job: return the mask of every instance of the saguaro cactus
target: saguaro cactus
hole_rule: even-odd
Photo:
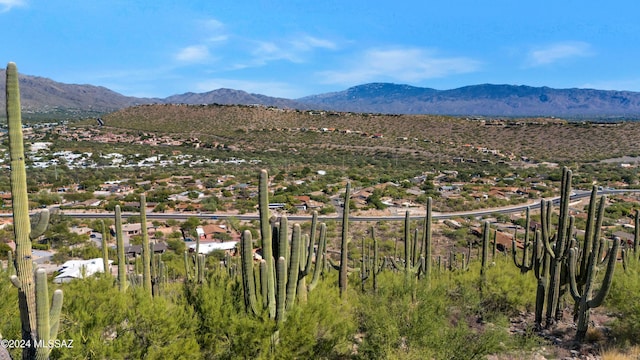
[[[559,304],[561,295],[561,284],[563,280],[562,273],[564,272],[563,267],[568,254],[570,239],[570,228],[569,205],[571,188],[572,174],[571,170],[564,168],[561,185],[560,203],[560,207],[558,227],[555,235],[556,241],[552,247],[549,236],[543,236],[547,253],[550,258],[550,279],[548,293],[546,316],[546,325],[551,326],[555,323],[561,313]],[[541,217],[545,222],[550,219],[549,215],[545,214]],[[548,231],[550,226],[548,222],[542,226]],[[550,212],[551,207],[549,203],[546,210]]]
[[[640,247],[640,210],[636,210],[635,212],[634,225],[635,223],[634,236],[633,249],[634,259],[637,260],[638,258],[638,251]]]
[[[124,247],[124,242],[122,229],[121,210],[119,205],[115,205],[115,224],[117,247],[118,269],[118,283],[120,292],[125,292],[127,287],[126,261]]]
[[[410,215],[409,211],[405,211],[404,230],[404,240],[405,244],[404,249],[404,263],[402,264],[398,263],[395,258],[390,258],[393,267],[404,272],[406,278],[405,281],[409,279],[410,275],[415,275],[416,277],[420,274],[421,270],[421,265],[422,261],[417,261],[417,259],[414,255],[415,246],[412,245],[410,223]],[[414,242],[417,242],[417,237],[418,236],[414,237]],[[416,258],[416,261],[413,259]]]
[[[426,279],[428,288],[430,286],[431,280],[432,258],[432,198],[428,197],[427,199],[425,221],[424,219],[423,240],[424,258],[425,260],[424,275]]]
[[[147,222],[146,211],[146,195],[141,193],[140,198],[140,216],[141,220],[142,242],[142,260],[143,264],[142,268],[143,272],[143,288],[151,297],[152,293],[151,268],[152,254],[150,250],[148,231],[146,226]]]
[[[17,66],[13,63],[8,63],[6,71],[6,111],[9,133],[10,163],[11,172],[10,177],[16,250],[14,263],[16,274],[11,277],[12,282],[18,289],[18,297],[22,327],[22,338],[31,345],[23,350],[23,359],[47,359],[49,352],[44,349],[37,349],[36,344],[40,340],[48,340],[57,333],[57,326],[52,330],[40,316],[45,313],[42,297],[42,279],[46,290],[46,274],[37,273],[35,282],[32,259],[31,240],[36,239],[44,232],[48,223],[49,214],[46,210],[41,213],[37,225],[32,228],[30,223],[28,201],[24,149],[19,88]],[[58,291],[55,298],[54,311],[59,316],[62,300],[62,292]],[[48,321],[48,297],[44,294],[47,305],[46,312]],[[53,323],[58,323],[56,318]]]
[[[341,250],[339,276],[339,284],[340,296],[344,297],[346,294],[348,279],[348,267],[347,263],[348,259],[349,227],[350,196],[351,184],[349,181],[346,186],[344,203],[342,227]]]
[[[521,271],[522,275],[532,270],[537,260],[538,255],[535,248],[537,243],[533,244],[534,249],[532,251],[531,257],[528,256],[532,243],[530,242],[529,238],[530,216],[530,209],[529,207],[526,208],[525,223],[525,231],[523,244],[523,248],[522,261],[518,264],[517,255],[517,229],[512,240],[512,255],[514,263]]]
[[[577,249],[573,248],[569,250],[569,269],[570,291],[573,298],[578,305],[578,322],[576,336],[576,340],[581,342],[585,337],[588,327],[590,309],[595,308],[601,305],[609,290],[611,285],[615,268],[620,240],[615,240],[608,256],[607,269],[601,286],[597,293],[593,296],[593,290],[598,260],[596,256],[598,252],[594,251],[590,254],[588,261],[587,274],[587,279],[584,288],[580,291],[576,277]]]
[[[309,291],[313,290],[317,285],[321,274],[324,268],[325,255],[326,247],[326,224],[322,223],[320,226],[319,240],[317,249],[316,253],[315,264],[314,270],[311,282],[308,287]]]
[[[272,240],[272,232],[269,219],[268,198],[268,182],[269,180],[267,171],[263,169],[260,173],[259,184],[259,208],[262,250],[262,255],[266,263],[267,277],[267,293],[268,297],[266,305],[269,310],[269,316],[274,319],[276,315],[276,288],[274,270],[275,272],[275,263],[273,255]]]
[[[288,271],[282,274],[278,273],[278,277],[283,276],[285,277],[282,279],[278,278],[278,283],[283,280],[286,284],[286,301],[285,310],[290,311],[293,307],[296,297],[298,283],[300,262],[301,260],[301,230],[299,224],[294,224],[292,234],[292,238],[289,258]]]
[[[101,220],[102,241],[101,240],[102,245],[103,265],[103,269],[106,276],[111,276],[108,254],[108,233],[109,233],[106,228],[105,222]]]
[[[256,287],[253,269],[253,256],[252,249],[253,249],[251,232],[249,230],[245,230],[242,235],[240,243],[241,253],[241,267],[244,291],[245,306],[246,306],[248,312],[251,312],[256,315],[258,314],[256,291]]]
[[[487,265],[489,254],[488,255],[489,250],[490,224],[487,220],[486,222],[485,220],[483,228],[483,238],[481,246],[481,266],[480,273],[481,277],[480,290],[482,291],[486,286],[486,281],[487,283],[486,277]]]

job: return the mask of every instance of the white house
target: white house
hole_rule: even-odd
[[[74,279],[83,278],[92,275],[97,272],[104,272],[103,258],[93,258],[95,259],[83,260],[70,260],[64,263],[58,270],[59,274],[53,280],[54,283],[61,283],[68,282]],[[114,262],[109,259],[109,267]]]
[[[199,247],[199,254],[208,254],[216,250],[223,250],[221,251],[231,250],[236,247],[237,241],[231,241],[227,242],[218,243],[220,242],[205,243],[201,243]],[[189,248],[195,251],[196,245],[195,243],[189,245]]]

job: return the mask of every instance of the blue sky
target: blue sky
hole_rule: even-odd
[[[398,0],[394,1],[362,0],[281,1],[277,0],[136,1],[132,0],[0,0],[0,63],[16,62],[21,73],[45,77],[64,83],[100,85],[129,96],[162,97],[189,92],[204,92],[220,88],[229,88],[267,95],[290,98],[335,91],[370,82],[391,82],[444,90],[482,83],[640,91],[640,3],[636,0],[546,0],[528,1],[506,0]]]

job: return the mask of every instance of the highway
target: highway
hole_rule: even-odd
[[[446,219],[472,216],[473,217],[490,216],[497,213],[508,214],[524,212],[527,207],[533,210],[540,208],[540,200],[531,203],[488,209],[480,209],[468,211],[443,213],[435,212],[432,214],[433,219]],[[229,218],[235,218],[242,221],[259,220],[259,214],[238,214],[216,213],[155,213],[151,212],[146,214],[149,220],[166,220],[170,219],[181,220],[185,220],[191,217],[197,217],[202,220],[223,220]],[[60,210],[58,205],[49,208],[51,212],[58,212],[66,216],[74,218],[88,219],[113,218],[114,213],[108,212],[84,212]],[[399,215],[395,216],[350,216],[350,221],[398,221],[404,219],[404,215]],[[603,189],[598,191],[598,195],[602,195],[626,193],[639,193],[640,189]],[[591,191],[575,190],[570,197],[571,200],[577,200],[590,197]],[[310,221],[311,215],[294,215],[286,215],[290,221]],[[338,214],[333,216],[319,216],[319,221],[341,221],[342,217]],[[121,217],[125,218],[140,215],[136,212],[123,212]],[[555,197],[546,200],[552,200],[554,205],[558,205],[560,198]],[[412,219],[423,219],[424,215],[411,216]],[[13,215],[9,213],[7,214],[1,214],[0,217],[9,217]]]

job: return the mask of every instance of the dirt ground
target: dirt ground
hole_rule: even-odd
[[[591,323],[585,343],[580,344],[575,341],[576,325],[569,309],[565,309],[563,319],[554,327],[550,329],[544,329],[534,334],[543,339],[545,344],[532,351],[511,354],[491,355],[486,359],[493,360],[500,360],[531,359],[539,360],[552,359],[560,359],[567,360],[571,359],[590,360],[603,359],[602,354],[608,347],[612,340],[610,330],[607,326],[612,320],[611,316],[605,313],[605,309],[593,308],[590,319]],[[510,332],[514,335],[524,335],[533,328],[534,320],[534,313],[522,313],[511,319]]]

